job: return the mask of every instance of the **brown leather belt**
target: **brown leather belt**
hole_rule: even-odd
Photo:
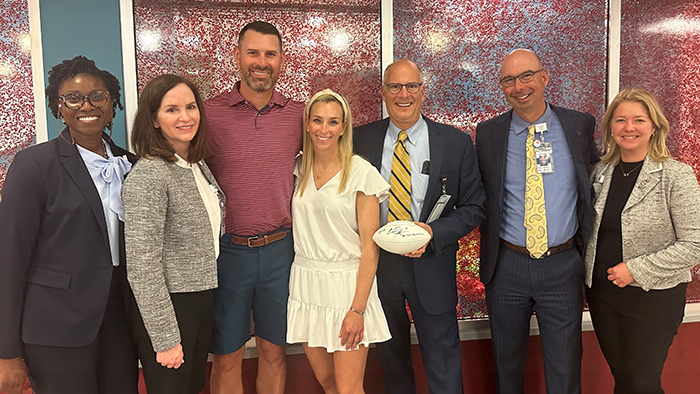
[[[564,243],[557,246],[552,247],[547,250],[540,258],[548,257],[553,255],[559,253],[566,251],[574,247],[574,238],[572,237]],[[515,245],[501,238],[501,242],[504,247],[529,256],[532,258],[535,258],[526,247]]]
[[[241,245],[245,245],[251,247],[258,247],[263,246],[282,239],[286,237],[287,231],[284,230],[273,233],[264,235],[248,237],[243,237],[232,235],[231,237],[231,241],[236,244]]]

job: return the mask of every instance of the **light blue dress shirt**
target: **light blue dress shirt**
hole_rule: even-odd
[[[524,206],[526,167],[526,149],[527,129],[530,124],[547,123],[547,129],[544,133],[544,142],[552,142],[554,173],[543,174],[547,223],[548,246],[552,247],[562,244],[575,235],[578,225],[576,208],[577,198],[577,184],[572,157],[561,123],[549,104],[548,104],[545,113],[536,122],[528,123],[513,112],[508,138],[506,167],[505,192],[502,225],[500,234],[501,238],[515,245],[526,246],[526,230],[524,224]],[[540,133],[535,134],[536,139],[541,138]]]
[[[131,163],[124,157],[114,157],[108,144],[104,143],[105,151],[109,157],[107,160],[98,154],[75,144],[86,166],[101,199],[108,234],[111,257],[113,266],[119,266],[119,220],[124,220],[124,213],[120,196],[121,186],[124,179],[124,175],[129,172],[131,168]]]
[[[430,160],[430,155],[429,136],[427,124],[421,116],[415,124],[406,130],[408,137],[406,146],[409,154],[411,167],[411,213],[413,221],[419,221],[420,215],[422,211],[429,180],[429,174],[422,174],[423,163]],[[394,123],[390,121],[384,141],[381,168],[381,174],[386,181],[390,183],[393,154],[401,129],[397,127]],[[380,217],[381,225],[386,224],[388,219],[388,206],[389,198],[380,204]]]

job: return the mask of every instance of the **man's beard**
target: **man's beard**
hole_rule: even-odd
[[[254,91],[261,93],[266,92],[273,88],[278,78],[270,67],[262,68],[264,69],[250,67],[247,73],[241,73],[242,80],[245,82],[248,87]],[[265,71],[269,72],[268,78],[263,80],[258,79],[253,76],[253,70],[258,71]]]

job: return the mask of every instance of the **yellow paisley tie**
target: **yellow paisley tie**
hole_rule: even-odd
[[[528,133],[526,145],[526,174],[525,197],[525,207],[524,224],[526,228],[526,246],[528,250],[534,258],[539,258],[548,251],[547,230],[547,221],[545,207],[544,191],[542,174],[538,173],[536,169],[536,162],[534,149],[535,133],[535,125],[528,126]]]

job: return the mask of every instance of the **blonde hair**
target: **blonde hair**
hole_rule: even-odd
[[[340,105],[343,113],[343,123],[345,127],[343,134],[338,139],[338,153],[341,163],[340,176],[340,183],[337,193],[341,193],[346,187],[350,172],[352,163],[353,151],[352,121],[350,109],[345,98],[341,95],[329,89],[325,89],[315,94],[307,103],[304,110],[304,114],[303,125],[304,129],[303,150],[302,162],[298,186],[296,191],[301,197],[309,181],[314,161],[314,148],[310,133],[308,131],[308,125],[311,107],[318,102],[322,102],[327,103],[334,102]]]
[[[648,156],[655,161],[660,162],[664,162],[671,157],[670,151],[668,149],[665,142],[669,132],[669,124],[662,111],[656,99],[647,90],[640,88],[628,88],[618,93],[607,109],[602,120],[601,128],[603,148],[605,153],[601,158],[603,162],[615,165],[620,161],[620,149],[613,137],[611,127],[614,113],[621,103],[626,102],[637,102],[643,105],[646,109],[654,127],[654,131],[650,139],[649,145]]]

